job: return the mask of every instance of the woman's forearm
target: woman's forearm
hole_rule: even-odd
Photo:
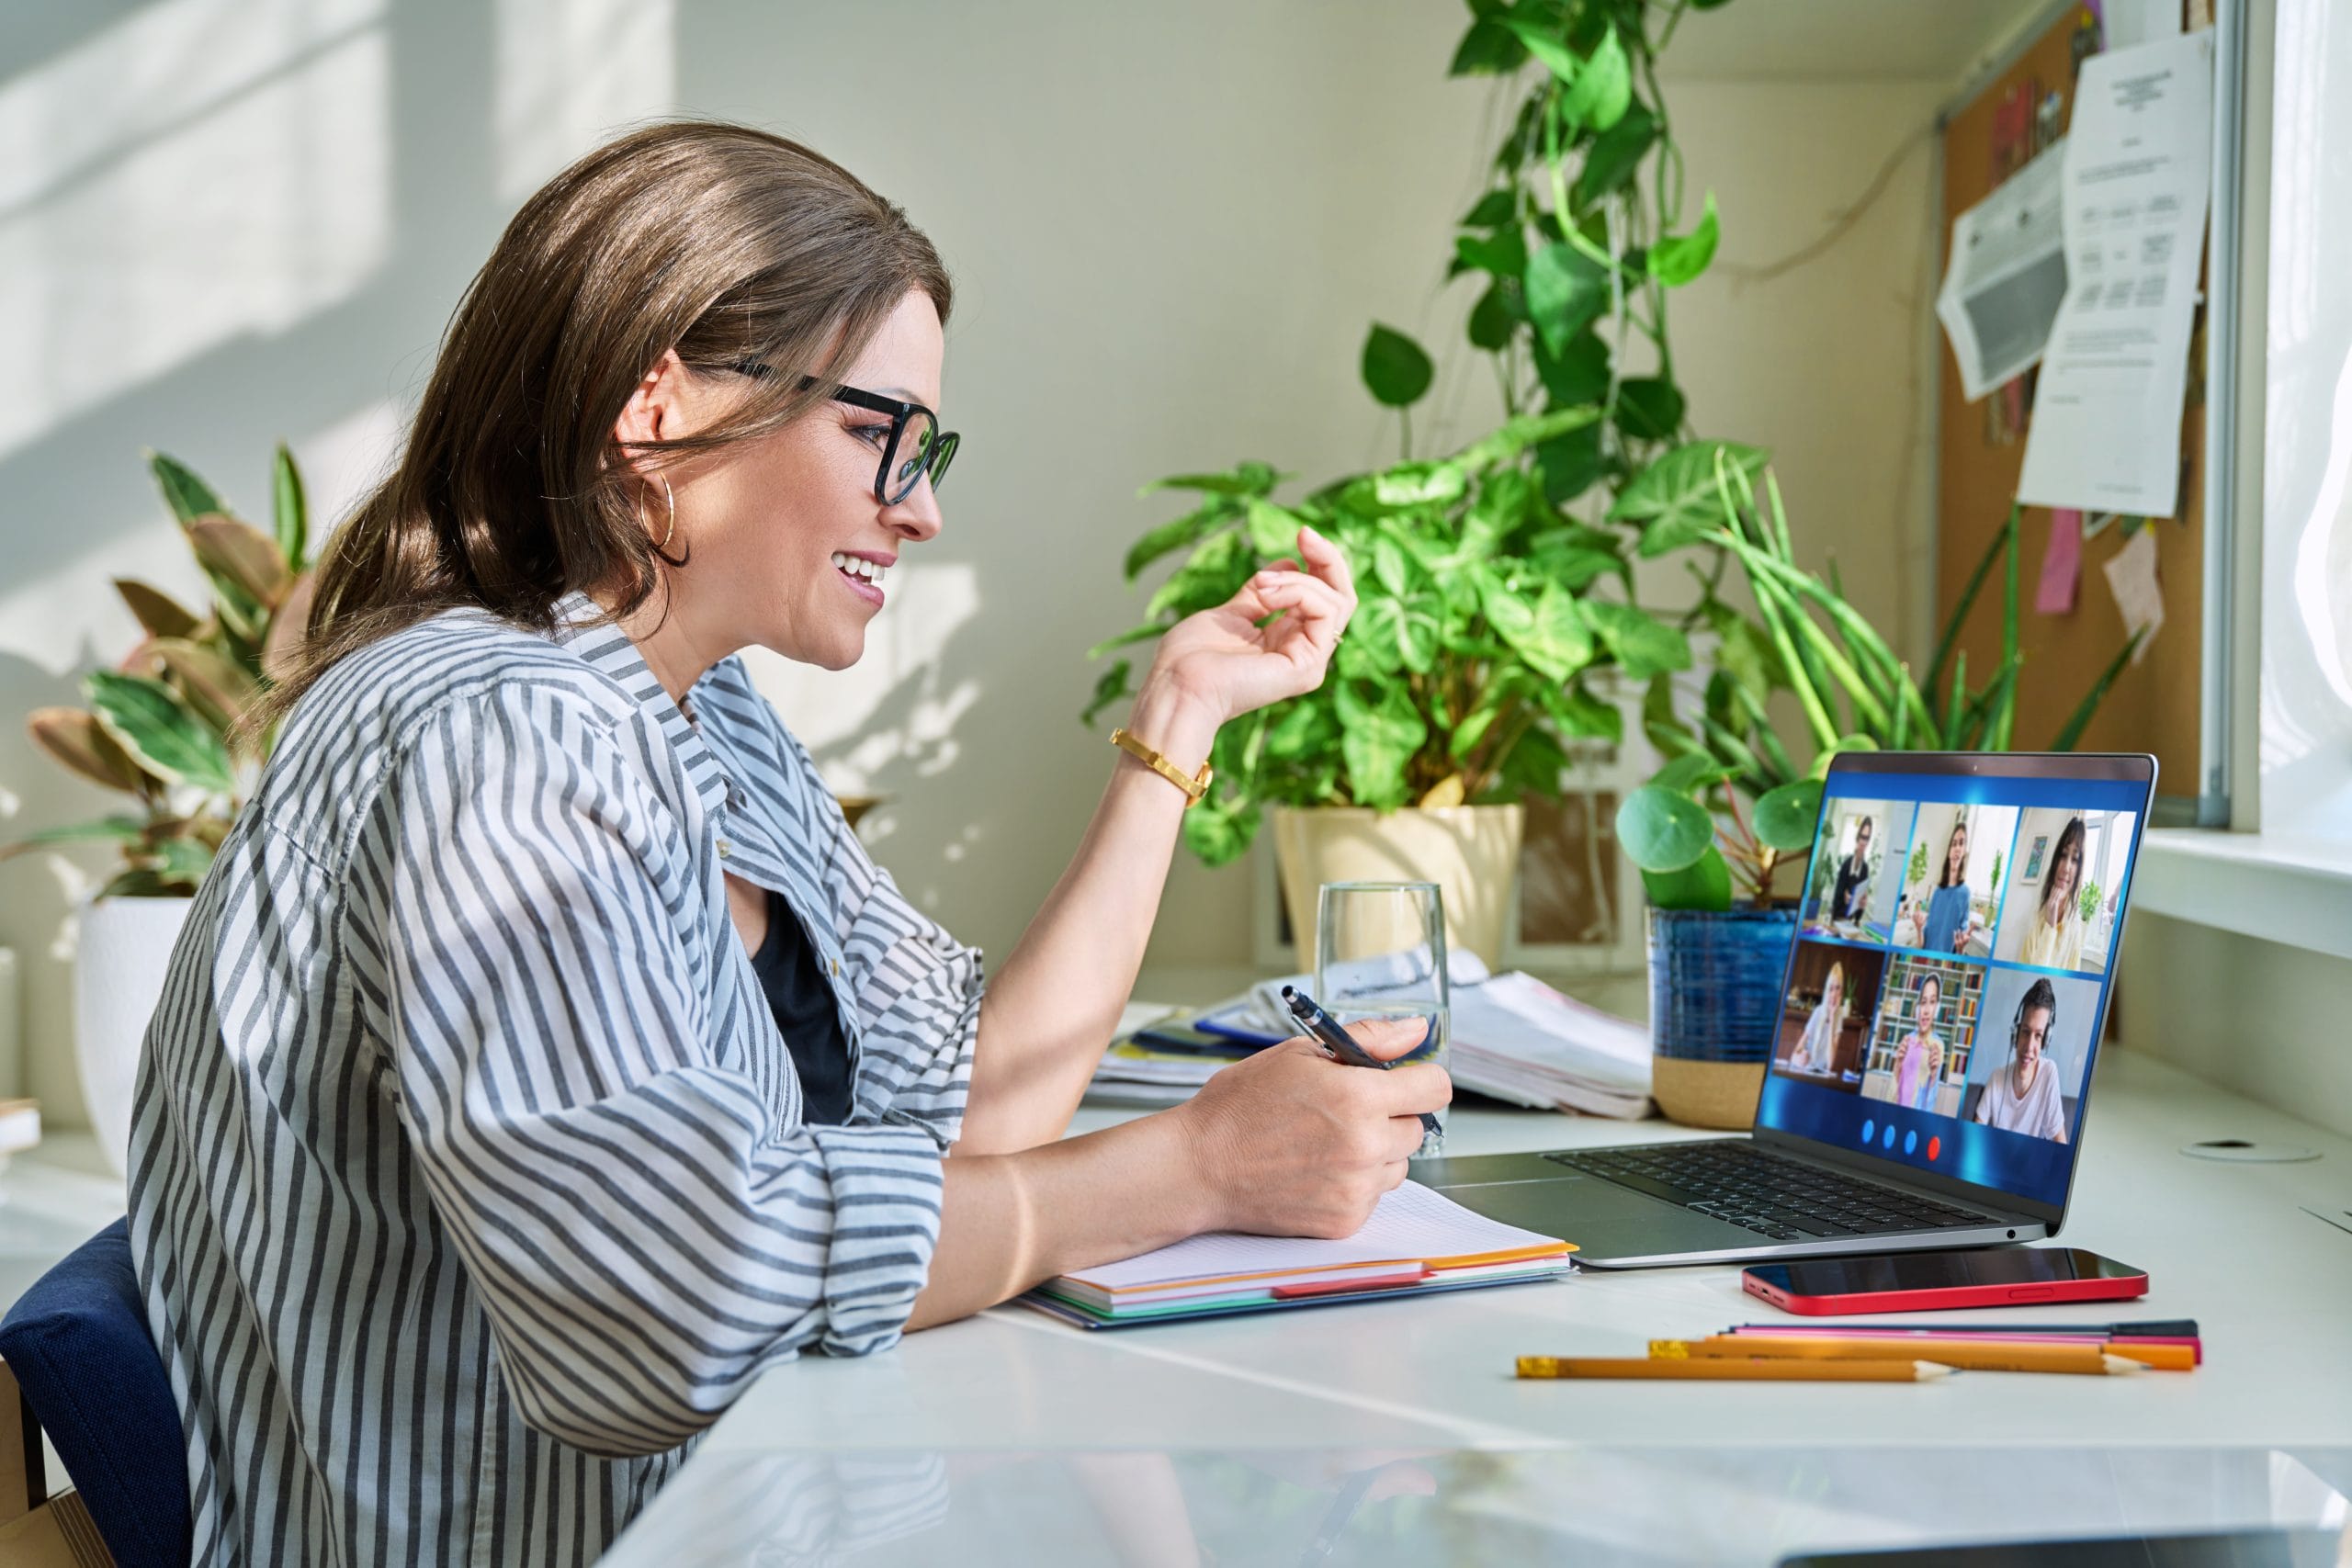
[[[1172,783],[1125,751],[1114,751],[1111,779],[1074,857],[1009,957],[989,981],[980,1011],[968,1105],[958,1153],[999,1154],[1024,1148],[1058,1136],[1069,1122],[1134,985],[1180,831],[1186,796]],[[1220,718],[1205,703],[1157,676],[1147,680],[1126,728],[1181,770],[1195,775],[1207,758]]]
[[[1218,1221],[1206,1184],[1193,1179],[1193,1164],[1179,1116],[1166,1113],[1140,1118],[1085,1136],[1048,1143],[1020,1153],[972,1156],[958,1148],[944,1163],[940,1240],[907,1326],[910,1331],[957,1319],[1003,1301],[1060,1273],[1137,1255],[1208,1229]]]

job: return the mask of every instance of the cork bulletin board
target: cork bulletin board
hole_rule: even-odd
[[[2020,645],[2023,654],[2013,744],[2023,750],[2047,746],[2126,641],[2127,626],[2101,568],[2121,549],[2131,529],[2154,529],[2165,617],[2140,658],[2118,677],[2076,749],[2154,752],[2170,820],[2190,820],[2211,785],[2212,718],[2207,639],[2225,640],[2222,627],[2207,626],[2208,310],[2200,303],[2191,343],[2191,363],[2180,436],[2181,491],[2176,518],[2140,520],[2084,513],[2079,570],[2070,611],[2044,614],[2034,603],[2054,525],[2051,509],[2029,506],[2020,517]],[[1948,258],[1952,221],[2068,130],[2077,65],[2100,46],[2099,24],[2086,6],[2070,4],[2013,59],[1947,113],[1941,127],[1941,256]],[[1964,399],[1956,359],[1939,334],[1937,448],[1936,625],[1942,627],[1976,566],[2006,524],[2024,459],[2036,372],[2030,370],[1972,404]],[[1997,570],[1981,591],[1958,640],[1977,682],[1999,665],[2002,589]],[[2236,104],[2216,80],[2216,124]]]

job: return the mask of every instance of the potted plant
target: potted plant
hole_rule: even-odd
[[[259,756],[234,757],[227,741],[231,726],[266,681],[307,617],[311,592],[305,500],[299,470],[282,445],[275,458],[271,533],[238,519],[200,479],[169,457],[150,453],[151,470],[210,584],[212,603],[202,617],[147,583],[122,577],[113,581],[146,635],[114,669],[91,671],[82,682],[89,708],[38,708],[28,718],[32,739],[49,756],[82,778],[131,796],[136,809],[37,833],[0,848],[0,859],[44,846],[100,841],[119,846],[123,863],[78,909],[74,992],[77,1069],[92,1124],[118,1173],[125,1168],[133,1078],[146,1027],[163,989],[168,960],[198,885],[232,825],[276,732],[262,737]]]
[[[1671,453],[1626,492],[1667,508],[1673,530],[1736,561],[1756,602],[1752,618],[1709,593],[1702,607],[1717,639],[1712,668],[1695,709],[1680,711],[1668,684],[1655,682],[1645,704],[1645,731],[1667,760],[1650,782],[1628,795],[1616,816],[1620,841],[1641,870],[1649,902],[1655,1096],[1670,1117],[1707,1126],[1748,1124],[1781,1007],[1778,985],[1796,927],[1796,900],[1774,897],[1776,871],[1811,849],[1825,773],[1838,751],[1866,749],[2008,750],[2018,671],[2018,515],[2016,508],[1965,585],[1920,681],[1836,586],[1797,567],[1777,480],[1754,450],[1701,442]],[[1971,686],[1957,632],[1996,564],[2005,566],[2002,659],[1982,686]],[[2049,749],[2070,750],[2137,645],[2136,633],[2092,684]],[[1776,733],[1767,709],[1777,692],[1793,695],[1813,751],[1801,770]],[[1925,849],[1915,850],[1912,877],[1924,873]]]
[[[1449,273],[1483,285],[1465,319],[1469,344],[1493,359],[1506,417],[1494,433],[1436,462],[1413,458],[1411,412],[1433,382],[1431,358],[1406,334],[1375,323],[1362,349],[1362,378],[1377,402],[1398,411],[1399,462],[1333,480],[1286,505],[1274,493],[1289,476],[1259,460],[1145,486],[1192,491],[1198,504],[1146,533],[1125,558],[1126,579],[1181,554],[1137,626],[1091,649],[1100,659],[1227,598],[1261,565],[1288,554],[1304,522],[1336,541],[1353,567],[1361,603],[1324,687],[1229,725],[1215,742],[1212,794],[1184,817],[1185,841],[1210,866],[1228,863],[1249,848],[1269,804],[1292,926],[1305,953],[1313,952],[1316,890],[1324,881],[1404,875],[1440,883],[1453,942],[1498,964],[1529,794],[1556,799],[1572,747],[1622,739],[1615,681],[1645,682],[1690,665],[1685,622],[1655,614],[1634,602],[1632,558],[1691,544],[1617,504],[1625,483],[1689,432],[1666,329],[1668,293],[1702,274],[1717,245],[1713,203],[1682,233],[1680,166],[1657,87],[1656,60],[1685,6],[1628,7],[1612,0],[1542,0],[1508,8],[1476,4],[1452,73],[1511,74],[1534,62],[1530,87],[1493,162],[1491,186],[1462,219]],[[1128,695],[1128,660],[1106,667],[1082,720]],[[1637,339],[1657,367],[1635,375],[1624,351]]]

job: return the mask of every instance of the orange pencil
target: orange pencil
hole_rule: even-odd
[[[2100,1345],[2048,1345],[1928,1338],[1834,1338],[1826,1336],[1779,1337],[1743,1335],[1714,1337],[1694,1341],[1652,1340],[1651,1355],[1660,1358],[1734,1359],[1752,1357],[1804,1360],[1857,1361],[1922,1359],[1962,1370],[2109,1375],[2144,1371],[2143,1363],[2107,1353]]]
[[[1931,1381],[1951,1375],[1952,1368],[1924,1361],[1884,1359],[1842,1361],[1759,1358],[1749,1359],[1680,1359],[1630,1358],[1523,1356],[1517,1359],[1516,1375],[1522,1379],[1643,1379],[1707,1381],[1791,1381],[1847,1382]]]

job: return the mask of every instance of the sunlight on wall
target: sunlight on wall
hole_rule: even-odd
[[[626,122],[663,113],[673,106],[674,93],[673,0],[498,0],[494,122],[496,191],[503,199],[520,200],[569,162]]]
[[[164,0],[0,88],[0,340],[40,373],[0,384],[0,456],[65,420],[239,333],[278,332],[352,293],[384,259],[389,233],[388,56],[377,0]]]
[[[978,570],[969,563],[945,562],[894,568],[888,603],[869,625],[865,655],[856,665],[837,673],[793,661],[761,647],[743,649],[744,663],[753,681],[819,762],[830,788],[843,794],[868,792],[888,771],[908,768],[926,778],[949,768],[958,754],[956,726],[979,697],[979,682],[950,669],[942,656],[957,631],[978,613]]]

